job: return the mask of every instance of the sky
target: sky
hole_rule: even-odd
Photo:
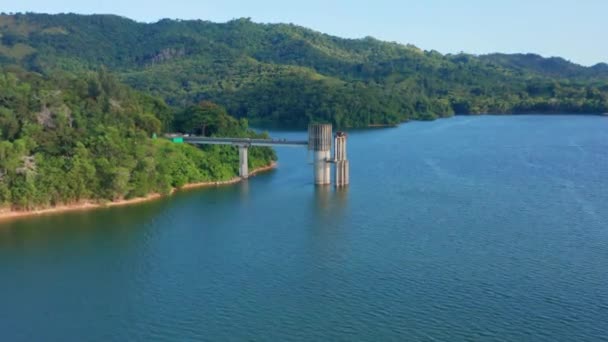
[[[370,36],[383,40],[415,45],[426,50],[436,50],[442,53],[457,53],[462,52],[481,54],[494,52],[515,53],[536,53],[546,57],[559,56],[583,65],[591,65],[601,62],[608,62],[608,0],[425,0],[376,0],[372,1],[352,0],[307,0],[299,1],[277,0],[175,0],[159,2],[144,0],[0,0],[0,12],[27,12],[56,13],[69,12],[85,14],[99,13],[120,15],[144,22],[154,22],[162,18],[181,19],[198,19],[222,22],[241,17],[250,17],[254,22],[273,23],[293,23],[326,33],[347,38],[358,38]]]

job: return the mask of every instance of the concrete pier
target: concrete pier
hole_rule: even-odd
[[[347,137],[346,133],[342,132],[337,132],[335,137],[334,144],[334,152],[335,174],[335,187],[341,187],[349,185],[349,163],[347,159],[346,146],[346,141]]]
[[[248,178],[249,174],[248,169],[248,147],[253,146],[277,147],[282,146],[300,147],[308,146],[308,149],[313,152],[313,173],[315,185],[326,185],[331,184],[331,164],[335,164],[335,183],[336,187],[346,187],[349,183],[349,164],[346,153],[346,143],[347,135],[343,132],[337,132],[334,139],[332,135],[332,124],[310,124],[308,127],[308,140],[265,139],[259,138],[247,138],[237,137],[233,138],[225,137],[213,137],[193,136],[182,134],[166,134],[166,137],[170,139],[175,143],[187,143],[197,145],[222,145],[237,146],[239,153],[239,176],[244,179]],[[332,141],[334,148],[332,157]]]
[[[244,179],[248,178],[248,146],[244,145],[240,145],[238,146],[239,154],[239,176]]]
[[[314,151],[314,157],[313,163],[315,184],[320,185],[326,185],[331,183],[331,167],[329,161],[331,157],[330,155],[330,151]]]
[[[338,187],[343,187],[349,185],[349,162],[348,160],[344,160],[342,161],[336,161],[335,164],[335,171],[336,177],[335,186]]]
[[[308,137],[309,135],[308,149],[313,151],[314,175],[314,181],[315,185],[326,185],[331,183],[331,169],[330,165],[331,159],[332,129],[331,124],[311,124],[308,128]]]

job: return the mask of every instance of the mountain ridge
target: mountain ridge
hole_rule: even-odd
[[[370,37],[355,39],[341,38],[292,24],[258,24],[245,17],[218,24],[209,21],[163,19],[153,23],[142,23],[117,15],[37,14],[0,15],[0,65],[17,65],[26,69],[43,73],[89,71],[104,65],[131,86],[164,98],[171,105],[181,107],[203,100],[212,100],[225,106],[236,116],[288,125],[302,126],[311,121],[330,121],[339,126],[349,127],[396,123],[413,119],[431,119],[455,114],[541,112],[608,112],[608,66],[600,63],[592,67],[581,66],[558,57],[546,58],[533,54],[493,54],[476,56],[471,54],[446,54],[393,42],[386,42]]]
[[[471,55],[480,58],[487,58],[489,59],[498,55],[502,56],[519,57],[525,56],[539,58],[545,60],[553,60],[558,59],[569,64],[585,69],[604,68],[608,67],[608,62],[600,61],[592,65],[585,66],[580,63],[574,62],[562,56],[545,56],[535,52],[515,52],[511,53],[499,52],[495,52],[476,54],[464,52],[460,53],[441,53],[434,49],[424,50],[412,44],[394,41],[384,40],[369,35],[362,37],[348,38],[326,33],[322,31],[291,23],[286,23],[254,22],[249,18],[245,17],[237,18],[222,22],[218,22],[202,19],[161,18],[153,21],[140,21],[121,15],[107,13],[89,14],[81,14],[73,12],[64,12],[51,14],[35,12],[21,12],[17,13],[0,13],[0,17],[9,17],[35,15],[36,16],[76,16],[81,17],[102,18],[102,17],[128,21],[140,25],[155,25],[167,22],[184,22],[214,24],[221,25],[241,21],[250,21],[254,23],[260,25],[290,26],[309,31],[315,34],[319,34],[333,38],[348,41],[373,41],[405,47],[411,47],[421,51],[436,52],[448,56],[456,56],[462,54]]]

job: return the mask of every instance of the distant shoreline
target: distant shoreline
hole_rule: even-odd
[[[398,126],[398,124],[369,124],[365,127],[368,128],[393,128]]]
[[[244,179],[236,177],[229,180],[223,181],[212,181],[192,183],[187,184],[182,187],[172,189],[169,195],[164,195],[157,193],[153,193],[146,196],[124,200],[115,201],[103,203],[88,201],[67,205],[63,205],[37,210],[22,210],[0,209],[0,223],[15,219],[37,216],[57,214],[66,212],[81,211],[130,205],[147,202],[171,195],[178,191],[198,188],[229,185],[241,182]],[[260,173],[270,171],[276,167],[276,162],[272,162],[271,164],[261,167],[255,169],[250,172],[250,176]]]

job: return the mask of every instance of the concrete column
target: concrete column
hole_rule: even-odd
[[[346,150],[346,143],[347,135],[342,132],[337,132],[334,143],[335,152],[334,150],[336,180],[335,181],[336,187],[341,187],[349,185],[349,164],[347,159]]]
[[[239,176],[244,179],[248,178],[248,146],[238,146],[239,152]]]
[[[325,185],[331,183],[331,167],[329,161],[331,157],[332,129],[331,124],[310,124],[308,128],[309,139],[308,146],[309,150],[313,151],[313,161],[314,183],[317,185]]]
[[[325,185],[330,184],[331,180],[331,169],[330,164],[328,161],[330,157],[330,151],[314,151],[314,161],[313,159],[314,167],[314,181],[316,185]]]
[[[343,160],[339,161],[335,162],[336,183],[336,187],[340,187],[347,186],[349,183],[349,164],[348,160]]]
[[[327,150],[329,151],[326,151],[326,158],[324,173],[325,171],[325,183],[323,184],[331,184],[331,162],[330,164],[331,156],[331,150]]]

